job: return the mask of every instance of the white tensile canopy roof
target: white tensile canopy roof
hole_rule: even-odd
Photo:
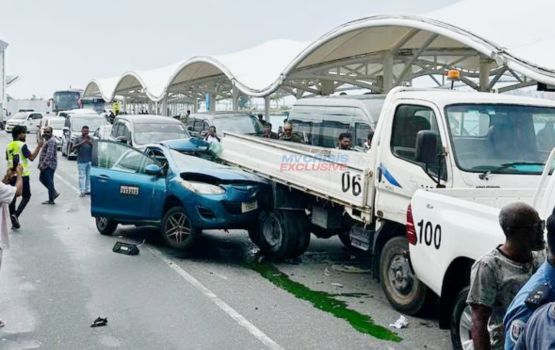
[[[93,80],[86,86],[85,95],[100,95],[109,102],[117,95],[160,101],[174,93],[198,97],[208,91],[223,99],[239,93],[260,98],[279,91],[301,97],[304,93],[329,94],[344,87],[366,88],[378,92],[387,92],[392,86],[406,84],[419,77],[429,77],[432,83],[443,85],[442,76],[447,69],[459,69],[462,73],[462,81],[473,88],[484,91],[496,88],[502,91],[534,85],[538,82],[555,85],[555,43],[550,26],[550,18],[555,9],[555,4],[547,0],[537,0],[530,4],[514,0],[465,0],[422,16],[374,16],[350,22],[336,28],[311,43],[288,40],[272,40],[252,48],[229,54],[213,56],[196,56],[173,65],[153,70],[129,72],[114,78]]]

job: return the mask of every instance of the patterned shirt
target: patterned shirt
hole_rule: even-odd
[[[491,308],[491,315],[488,324],[492,349],[503,349],[504,337],[503,318],[507,309],[514,297],[520,289],[545,260],[545,256],[544,252],[533,252],[533,258],[531,262],[525,263],[519,263],[512,260],[505,256],[498,247],[485,255],[473,264],[472,269],[470,283],[470,290],[466,303],[486,306]]]
[[[57,146],[54,137],[51,137],[44,145],[41,151],[39,161],[39,169],[43,168],[48,167],[52,169],[56,169],[57,165]]]

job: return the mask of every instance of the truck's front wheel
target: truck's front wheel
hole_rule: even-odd
[[[455,299],[450,325],[452,345],[454,350],[473,349],[473,343],[471,333],[472,326],[471,309],[466,301],[469,293],[469,288],[468,286],[461,290]]]
[[[415,315],[425,307],[427,303],[431,293],[425,285],[417,279],[412,270],[408,256],[408,242],[406,238],[402,236],[391,238],[384,246],[380,256],[379,270],[382,287],[388,300],[395,309],[409,315]]]

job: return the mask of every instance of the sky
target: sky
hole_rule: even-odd
[[[196,55],[224,54],[252,47],[267,40],[280,38],[307,41],[313,40],[345,22],[368,16],[382,14],[421,14],[456,2],[456,0],[389,0],[385,1],[363,0],[249,0],[221,1],[159,0],[155,1],[133,0],[0,0],[0,39],[9,44],[6,53],[6,69],[8,75],[19,75],[21,79],[8,88],[8,94],[15,98],[28,98],[33,95],[48,99],[53,91],[70,87],[83,88],[91,79],[116,76],[131,70],[151,69],[171,64]]]

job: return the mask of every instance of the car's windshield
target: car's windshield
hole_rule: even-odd
[[[22,120],[27,118],[28,114],[26,113],[17,113],[13,115],[10,119],[17,120],[15,119],[19,120]]]
[[[463,170],[475,172],[491,171],[492,173],[531,174],[540,174],[543,170],[543,165],[555,143],[555,108],[515,105],[487,104],[458,104],[445,107],[457,165]]]
[[[259,134],[263,132],[263,129],[260,123],[255,117],[247,115],[231,115],[227,116],[221,116],[214,118],[213,123],[216,128],[218,135],[225,131],[226,132],[232,132],[240,134]]]
[[[80,116],[71,118],[71,131],[81,131],[83,126],[88,126],[90,131],[93,132],[103,125],[107,124],[105,118],[96,115],[88,117],[80,115]]]
[[[65,123],[65,119],[52,119],[48,121],[48,126],[52,127],[54,129],[61,129],[63,128]]]
[[[178,123],[136,123],[133,132],[134,144],[141,145],[156,143],[168,140],[179,139],[189,137],[183,125]]]

